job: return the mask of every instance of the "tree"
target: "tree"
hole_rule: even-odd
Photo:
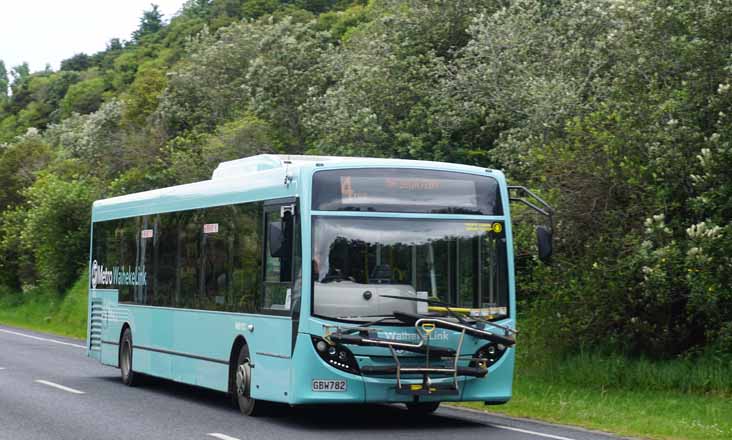
[[[36,269],[40,282],[61,293],[75,281],[86,264],[86,257],[88,252],[90,213],[91,205],[97,196],[95,183],[87,181],[63,179],[53,174],[43,174],[26,192],[28,206],[22,219],[21,244],[23,250],[33,255]]]
[[[123,42],[118,38],[111,38],[107,44],[106,50],[109,51],[119,51],[123,49],[124,47]]]
[[[162,14],[159,10],[159,6],[156,4],[151,4],[151,9],[144,11],[142,16],[140,19],[140,23],[137,30],[132,33],[132,41],[135,43],[140,43],[143,37],[154,34],[161,30],[163,26]]]
[[[14,210],[23,210],[22,206],[25,201],[24,191],[34,183],[37,177],[37,173],[46,167],[52,160],[51,148],[37,132],[30,132],[0,150],[0,207],[4,208],[0,214],[0,284],[14,288],[19,288],[21,280],[33,272],[32,267],[19,248],[19,231],[13,227],[24,213],[13,213]]]
[[[74,84],[69,87],[67,93],[59,105],[63,116],[70,116],[73,112],[84,114],[90,113],[95,111],[99,108],[103,101],[103,94],[107,87],[105,80],[101,76],[84,80]]]
[[[451,142],[451,124],[444,127],[437,123],[444,107],[439,98],[442,87],[440,80],[449,70],[449,57],[468,40],[467,28],[472,17],[491,10],[493,2],[456,1],[452,2],[431,1],[388,1],[377,3],[380,7],[371,12],[375,17],[351,30],[346,40],[325,58],[329,88],[323,94],[312,93],[303,112],[313,151],[326,153],[444,160],[473,161],[459,153],[465,147]]]
[[[61,61],[60,68],[61,71],[81,71],[86,69],[90,67],[90,57],[83,53],[79,53],[68,59]]]
[[[2,113],[2,106],[6,101],[8,97],[8,88],[9,84],[8,75],[5,64],[1,59],[0,62],[0,116]]]
[[[10,100],[10,106],[8,110],[14,113],[19,111],[30,102],[30,93],[28,89],[28,82],[30,75],[30,71],[27,61],[21,64],[12,68],[11,75],[12,80],[10,86],[12,93]]]
[[[157,109],[160,96],[167,84],[165,73],[162,67],[156,66],[153,62],[140,67],[135,75],[135,79],[124,96],[125,108],[125,120],[142,125],[145,121],[147,117]]]

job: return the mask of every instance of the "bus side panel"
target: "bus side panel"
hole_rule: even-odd
[[[127,305],[126,308],[129,312],[132,330],[133,350],[133,370],[143,373],[164,378],[171,378],[172,368],[172,356],[155,350],[166,349],[170,347],[166,342],[170,337],[171,310],[137,307],[133,305]]]
[[[248,342],[250,355],[254,362],[251,393],[252,397],[264,400],[283,402],[289,402],[291,357],[292,349],[292,321],[287,317],[275,317],[258,316],[247,318],[254,326],[253,332],[246,331],[244,335]]]
[[[253,397],[266,400],[287,402],[290,386],[291,320],[286,317],[236,314],[131,305],[126,305],[133,331],[133,369],[143,373],[226,392],[228,388],[229,361],[233,342],[241,334],[247,341],[255,367],[252,390]],[[253,331],[248,331],[249,324],[253,326]]]
[[[169,310],[173,317],[170,338],[160,343],[181,355],[172,356],[173,368],[172,374],[174,380],[226,392],[228,388],[229,360],[232,344],[236,336],[236,331],[234,325],[235,315],[223,314],[201,311],[178,309],[180,310]]]
[[[118,301],[118,291],[114,289],[89,289],[89,295],[90,299],[89,326],[90,341],[88,345],[90,349],[90,356],[101,361],[102,364],[118,367],[118,346],[121,327],[127,319],[127,312],[119,308]]]

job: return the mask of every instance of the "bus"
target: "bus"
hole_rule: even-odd
[[[210,180],[105,199],[93,202],[89,267],[88,356],[120,370],[123,384],[134,386],[147,375],[228,393],[244,415],[257,415],[273,402],[295,405],[334,403],[403,403],[410,412],[431,413],[444,401],[482,401],[488,404],[503,404],[511,398],[515,353],[516,316],[512,232],[509,202],[515,200],[546,214],[550,210],[510,191],[528,189],[508,186],[501,171],[457,164],[391,159],[305,156],[260,155],[218,164]],[[544,259],[551,253],[550,229],[539,227],[539,252]]]

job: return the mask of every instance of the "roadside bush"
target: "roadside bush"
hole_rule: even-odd
[[[80,180],[66,181],[52,174],[43,174],[25,193],[27,202],[24,208],[25,215],[16,217],[16,227],[20,228],[19,246],[22,251],[32,257],[38,280],[57,292],[62,292],[72,284],[78,277],[81,269],[87,266],[91,207],[97,191],[91,182]],[[26,279],[26,283],[34,281]]]

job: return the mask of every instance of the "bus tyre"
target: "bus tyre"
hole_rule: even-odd
[[[251,396],[252,368],[249,351],[247,345],[243,345],[240,350],[237,360],[237,365],[235,377],[235,389],[236,401],[242,414],[249,416],[255,416],[262,415],[264,408],[264,402],[255,400]]]
[[[125,385],[132,386],[138,385],[140,382],[140,375],[135,373],[132,367],[133,346],[131,328],[126,328],[121,339],[119,355],[119,361],[122,381]]]
[[[440,402],[416,402],[414,403],[406,403],[406,406],[409,412],[415,414],[430,414],[434,412],[439,408]]]

